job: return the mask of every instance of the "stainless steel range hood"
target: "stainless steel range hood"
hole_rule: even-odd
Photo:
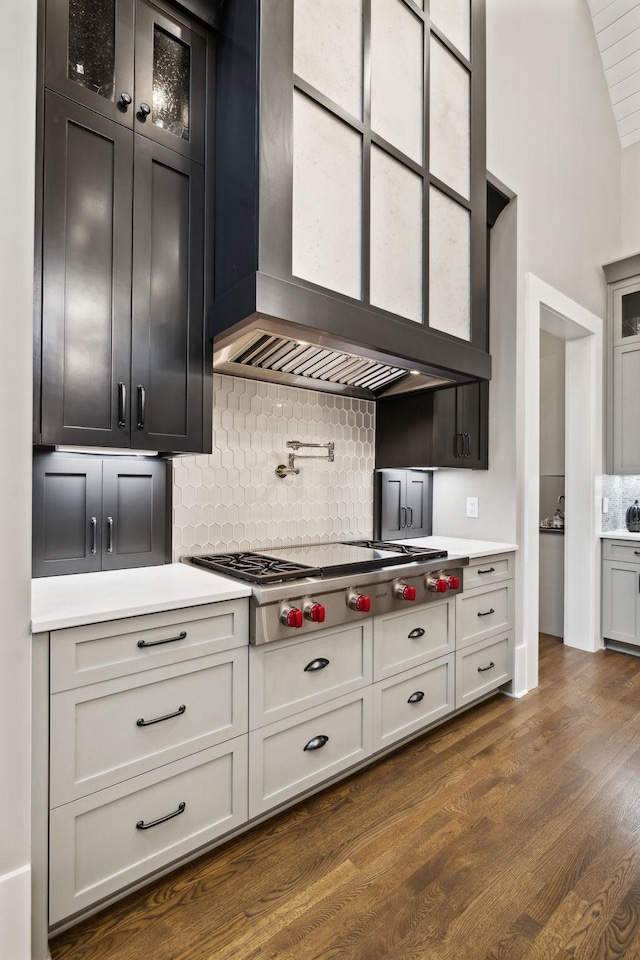
[[[401,361],[365,347],[355,347],[336,337],[270,317],[257,317],[214,338],[214,368],[217,372],[374,400],[380,397],[449,385],[460,380],[411,361]]]

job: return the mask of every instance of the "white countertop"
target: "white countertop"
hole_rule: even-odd
[[[640,541],[640,532],[635,533],[627,531],[626,528],[621,530],[602,532],[600,535],[601,539],[618,539],[634,541]]]
[[[32,629],[33,633],[204,604],[251,596],[250,588],[215,574],[181,563],[122,570],[39,578],[32,580]]]
[[[430,547],[438,549],[446,549],[451,559],[456,557],[467,556],[471,559],[509,552],[518,551],[518,546],[514,544],[437,536],[424,537],[393,541],[401,544]]]

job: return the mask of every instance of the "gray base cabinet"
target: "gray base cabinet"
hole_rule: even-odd
[[[603,540],[602,586],[602,635],[606,645],[608,641],[622,643],[640,647],[640,542]]]
[[[166,526],[167,462],[159,459],[114,457],[109,459],[89,456],[75,457],[63,454],[41,454],[34,457],[33,484],[33,577],[71,574],[145,566],[164,563],[167,557]]]

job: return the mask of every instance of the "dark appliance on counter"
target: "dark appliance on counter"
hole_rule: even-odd
[[[468,564],[468,557],[448,559],[447,551],[371,540],[361,540],[341,543],[326,543],[268,549],[258,552],[242,552],[190,557],[189,562],[217,573],[250,583],[252,588],[250,607],[250,643],[259,644],[292,637],[298,630],[305,636],[314,631],[356,621],[361,618],[397,611],[408,603],[424,603],[460,593],[462,589],[462,567]]]
[[[637,498],[633,504],[627,509],[625,518],[627,531],[636,533],[640,532],[640,508]]]

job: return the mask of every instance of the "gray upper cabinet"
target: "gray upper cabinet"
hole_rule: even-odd
[[[155,458],[102,458],[89,456],[76,457],[63,454],[43,454],[34,457],[33,486],[33,576],[38,577],[128,568],[164,563],[166,555],[166,462]]]
[[[607,332],[605,347],[606,353],[607,471],[613,474],[640,474],[640,426],[637,415],[640,404],[640,254],[605,266],[604,271],[609,284],[608,295]]]
[[[376,472],[376,500],[375,537],[387,540],[430,536],[432,531],[432,472],[413,470],[381,470]]]
[[[45,90],[44,179],[42,211],[42,317],[40,357],[40,402],[36,409],[36,441],[42,443],[121,447],[168,451],[208,452],[211,448],[210,350],[205,331],[205,199],[204,130],[207,54],[207,38],[144,0],[135,3],[50,0],[47,39],[47,79],[57,90]],[[115,97],[121,91],[153,104],[149,114]],[[125,87],[118,71],[136,82]]]
[[[433,423],[434,427],[433,464],[442,467],[460,467],[470,469],[488,469],[488,404],[489,386],[488,382],[463,385],[453,389],[438,390],[434,392],[433,403]]]
[[[416,361],[419,371],[442,377],[440,383],[490,377],[486,330],[486,211],[484,3],[480,0],[459,0],[455,17],[444,10],[430,20],[429,6],[407,0],[238,0],[229,6],[221,29],[217,104],[216,291],[211,330],[224,351],[229,340],[265,315],[298,327],[289,334],[303,340],[306,326],[323,347],[352,343],[354,353],[382,362]],[[317,368],[308,373],[302,353],[303,375],[320,378]]]

